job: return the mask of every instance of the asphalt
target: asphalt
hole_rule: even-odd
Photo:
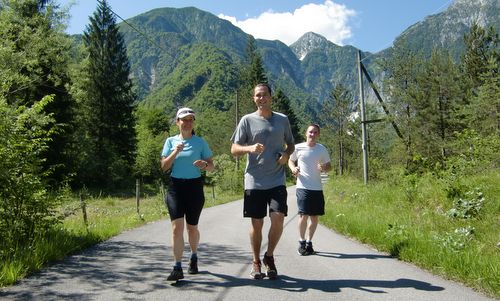
[[[286,219],[283,235],[275,252],[275,260],[279,275],[277,280],[264,279],[255,281],[249,277],[251,258],[248,232],[251,221],[242,217],[242,200],[204,209],[200,220],[201,242],[199,252],[199,263],[200,273],[196,275],[185,274],[185,278],[175,284],[166,280],[172,264],[171,245],[171,229],[169,220],[158,221],[123,233],[109,240],[54,264],[12,286],[0,290],[0,300],[187,300],[191,301],[202,300],[288,300],[420,300],[424,301],[465,300],[494,300],[458,283],[441,278],[414,266],[400,261],[360,243],[340,235],[320,225],[315,235],[314,246],[318,253],[312,256],[301,256],[297,255],[298,237],[295,191],[295,186],[288,188],[289,215]],[[267,241],[267,228],[270,222],[266,217],[263,250]],[[189,252],[185,252],[184,268]]]

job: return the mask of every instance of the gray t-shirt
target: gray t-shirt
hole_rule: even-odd
[[[263,190],[285,185],[285,165],[279,165],[277,161],[281,152],[285,149],[286,144],[294,144],[294,140],[289,121],[286,115],[274,111],[268,120],[254,112],[243,116],[231,138],[231,142],[241,145],[252,145],[256,143],[260,143],[264,145],[265,149],[262,154],[256,154],[248,153],[247,160],[244,185],[245,189],[254,189]]]

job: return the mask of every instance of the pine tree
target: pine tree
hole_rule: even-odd
[[[84,182],[90,186],[100,186],[105,185],[109,188],[119,185],[125,184],[124,180],[131,180],[130,172],[134,162],[136,139],[134,127],[134,117],[133,113],[135,98],[132,88],[132,83],[129,77],[130,67],[123,38],[117,27],[115,18],[111,8],[105,0],[99,0],[98,6],[85,30],[83,39],[88,53],[88,63],[87,70],[88,84],[82,110],[85,117],[83,129],[89,139],[87,162],[84,162]]]
[[[498,62],[498,35],[493,27],[491,27],[487,30],[483,28],[476,23],[474,23],[468,33],[464,34],[464,41],[466,48],[466,50],[462,56],[462,65],[464,72],[471,82],[472,87],[474,91],[483,83],[481,75],[488,71],[488,63],[491,57],[495,57]]]
[[[298,123],[298,120],[290,105],[290,101],[288,97],[284,93],[279,87],[274,94],[272,98],[273,100],[272,104],[273,110],[284,114],[288,117],[290,124],[292,132],[296,142],[303,140],[303,135],[301,135]]]
[[[386,87],[385,95],[388,96],[391,104],[389,109],[393,114],[396,123],[401,129],[405,135],[406,157],[406,169],[413,170],[413,162],[415,148],[414,143],[414,136],[417,131],[413,122],[413,117],[415,114],[415,104],[421,96],[422,92],[418,83],[418,78],[423,68],[423,59],[421,53],[416,53],[410,50],[405,40],[401,40],[394,46],[393,53],[391,60],[385,61],[383,64],[384,71],[387,75],[383,85]]]
[[[471,98],[470,103],[466,106],[464,108],[465,115],[468,122],[468,127],[484,137],[498,135],[500,130],[500,122],[498,117],[500,109],[500,73],[498,60],[491,57],[487,69],[480,77],[483,84],[477,89],[477,96]]]
[[[253,101],[253,88],[260,83],[269,83],[263,66],[262,58],[258,52],[255,45],[255,39],[249,35],[244,62],[241,68],[239,89],[239,97],[240,101],[238,105],[239,116],[255,111],[255,105]]]
[[[338,161],[338,166],[339,174],[342,175],[347,168],[347,153],[353,153],[352,147],[351,138],[347,136],[349,119],[352,112],[350,105],[352,102],[352,94],[342,85],[340,84],[334,87],[331,92],[328,99],[324,102],[321,111],[321,121],[329,131],[329,132],[334,133],[333,138],[334,142],[332,146],[335,150]]]
[[[469,127],[481,135],[487,136],[492,134],[496,134],[499,129],[498,113],[500,109],[498,92],[499,76],[499,69],[500,54],[498,50],[498,35],[492,26],[487,31],[476,23],[471,28],[470,32],[464,36],[466,51],[462,57],[462,67],[465,77],[469,79],[470,93],[473,97],[469,97],[470,103],[463,107],[462,112]]]
[[[458,67],[453,61],[452,57],[444,50],[435,49],[432,54],[419,81],[423,97],[418,100],[415,104],[415,117],[413,118],[414,128],[420,128],[416,133],[415,143],[419,154],[423,157],[427,159],[429,164],[434,167],[437,162],[444,168],[445,159],[449,156],[448,144],[454,139],[454,133],[461,130],[463,127],[461,119],[457,114],[460,108],[464,105],[465,94],[462,88],[462,83]]]

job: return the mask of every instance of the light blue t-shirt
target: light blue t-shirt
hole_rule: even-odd
[[[172,168],[171,176],[175,178],[186,179],[191,179],[201,177],[201,172],[199,168],[193,165],[194,161],[199,160],[205,160],[213,156],[213,154],[206,141],[202,138],[194,135],[190,138],[185,140],[180,137],[180,134],[166,139],[161,156],[166,157],[172,153],[178,143],[184,143],[184,149],[178,154],[173,163]]]
[[[273,188],[278,186],[285,185],[285,165],[280,165],[277,161],[281,153],[285,148],[285,144],[294,144],[294,140],[289,121],[286,115],[274,111],[268,120],[255,112],[243,116],[231,138],[231,142],[241,145],[252,145],[256,143],[260,143],[264,145],[265,149],[262,154],[256,154],[248,153],[247,160],[244,185],[246,189],[255,189],[264,190]]]

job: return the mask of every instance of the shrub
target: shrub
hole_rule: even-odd
[[[3,259],[13,254],[18,248],[28,245],[36,235],[45,231],[58,220],[55,216],[56,199],[50,198],[45,188],[44,179],[46,175],[42,170],[43,161],[41,154],[47,147],[47,143],[52,132],[53,119],[42,112],[43,108],[51,101],[51,97],[47,97],[36,103],[31,107],[20,107],[16,109],[8,105],[4,99],[0,99],[0,163],[0,218],[0,258]]]

